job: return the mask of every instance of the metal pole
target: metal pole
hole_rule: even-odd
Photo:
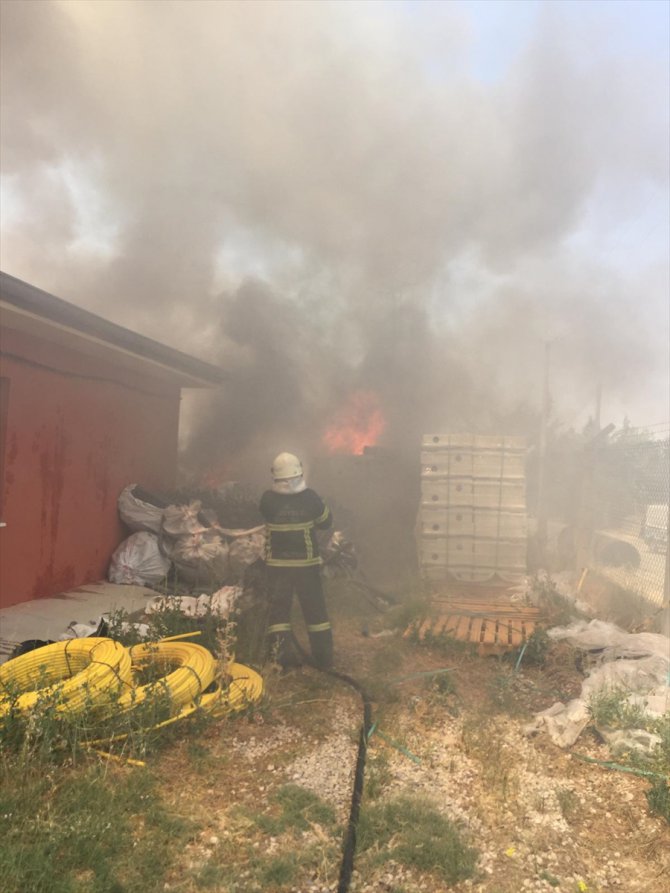
[[[665,563],[663,601],[663,609],[661,617],[661,632],[670,638],[670,506],[669,508],[667,520]]]
[[[539,437],[538,458],[537,500],[536,505],[538,548],[541,561],[544,563],[546,559],[547,527],[547,513],[545,496],[546,482],[546,466],[547,432],[550,409],[549,374],[550,370],[550,341],[545,341],[545,348],[543,391]]]

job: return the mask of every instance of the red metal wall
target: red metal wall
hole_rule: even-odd
[[[3,376],[9,379],[2,489],[1,518],[8,525],[0,530],[0,607],[50,595],[105,577],[110,555],[126,533],[115,509],[118,494],[125,485],[136,482],[149,489],[168,489],[175,483],[180,387],[129,371],[113,362],[99,360],[21,332],[5,329],[2,336]]]

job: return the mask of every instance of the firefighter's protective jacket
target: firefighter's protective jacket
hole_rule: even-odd
[[[328,529],[332,524],[332,517],[329,509],[315,491],[308,488],[298,494],[282,494],[269,490],[263,494],[260,504],[260,510],[266,524],[267,536],[265,561],[269,566],[282,567],[308,567],[322,564],[317,540],[316,531]]]

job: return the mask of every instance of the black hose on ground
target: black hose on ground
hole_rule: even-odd
[[[357,832],[364,785],[364,776],[367,753],[368,741],[372,726],[372,706],[370,697],[360,683],[352,677],[335,669],[319,667],[305,652],[297,639],[293,636],[295,646],[305,662],[314,668],[344,682],[353,688],[361,697],[363,704],[363,721],[360,732],[349,817],[343,845],[343,851],[338,884],[337,893],[348,893],[352,877],[357,839]]]

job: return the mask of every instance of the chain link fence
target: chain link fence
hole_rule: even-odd
[[[577,522],[578,542],[582,554],[578,556],[583,566],[590,567],[619,586],[634,593],[659,606],[667,599],[668,575],[668,507],[670,499],[670,440],[643,431],[624,431],[621,435],[602,442],[596,441],[584,454]]]

